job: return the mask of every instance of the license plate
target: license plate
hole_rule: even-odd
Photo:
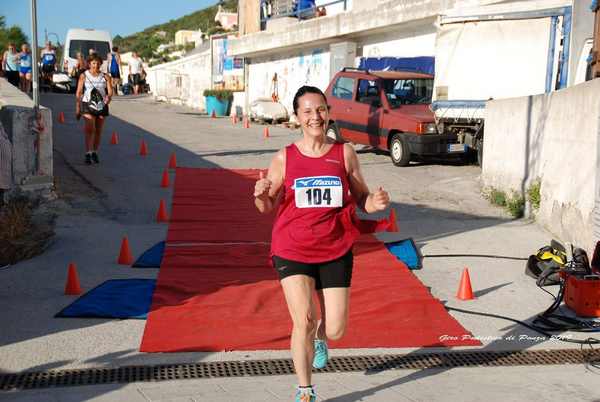
[[[448,144],[448,149],[447,147],[448,152],[465,152],[466,150],[466,145],[464,144]]]

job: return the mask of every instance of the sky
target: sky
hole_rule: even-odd
[[[44,32],[45,28],[49,34],[48,38],[55,43],[57,35],[62,45],[68,28],[91,28],[109,31],[113,37],[118,34],[124,36],[141,31],[150,26],[169,21],[218,3],[214,0],[111,0],[107,1],[63,0],[37,0],[37,12],[38,40],[41,45],[45,39]],[[31,18],[30,11],[31,0],[0,0],[0,15],[6,16],[6,26],[19,25],[31,41]]]

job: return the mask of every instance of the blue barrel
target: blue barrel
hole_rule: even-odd
[[[229,105],[229,99],[223,99],[219,100],[219,99],[213,96],[205,96],[206,102],[206,108],[208,115],[212,115],[214,110],[216,116],[226,116]]]

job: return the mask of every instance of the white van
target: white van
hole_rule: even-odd
[[[87,58],[91,48],[104,60],[103,66],[104,70],[108,53],[111,52],[112,44],[110,33],[106,31],[90,29],[69,29],[65,39],[63,67],[66,72],[71,72],[76,65],[77,61],[77,53],[81,52],[84,58]]]

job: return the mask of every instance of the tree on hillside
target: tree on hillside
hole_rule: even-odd
[[[222,32],[216,25],[214,19],[218,9],[218,4],[212,6],[167,22],[162,24],[151,26],[140,32],[124,37],[114,38],[113,43],[118,46],[122,52],[135,50],[146,60],[152,57],[153,53],[160,44],[166,44],[174,41],[175,33],[180,30],[201,30],[206,33],[209,29],[211,33]],[[237,10],[238,0],[225,0],[219,2],[224,8],[235,12]],[[167,34],[163,37],[157,38],[155,33],[163,30]]]
[[[5,17],[0,15],[0,49],[2,52],[7,49],[8,43],[14,43],[17,47],[18,50],[22,44],[29,42],[27,37],[20,27],[16,26],[6,27]]]

